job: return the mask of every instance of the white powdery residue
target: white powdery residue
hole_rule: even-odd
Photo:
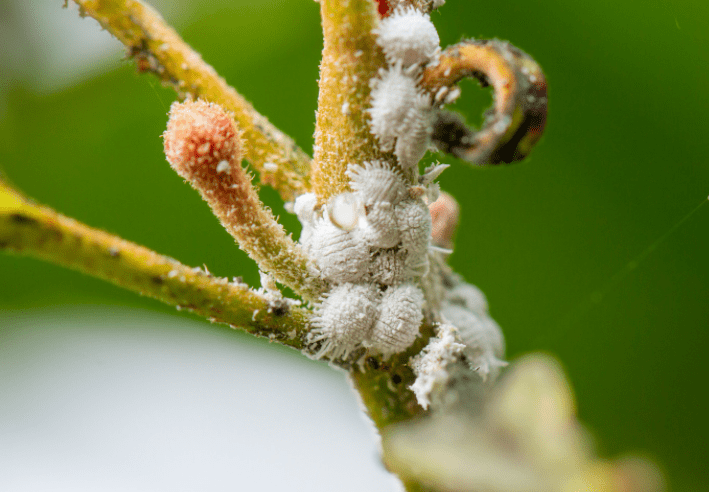
[[[356,228],[361,218],[364,214],[364,208],[361,202],[355,193],[346,192],[334,196],[329,202],[326,209],[327,216],[334,225],[346,231],[351,231]]]
[[[293,206],[293,210],[302,224],[306,224],[313,225],[315,216],[315,208],[317,204],[317,196],[313,193],[305,193],[297,196]]]
[[[442,101],[444,97],[447,93],[449,89],[447,86],[442,86],[436,93],[434,97],[434,99],[438,104]]]
[[[275,281],[271,275],[262,271],[259,271],[259,275],[261,284],[261,289],[267,301],[271,301],[276,299],[280,299],[282,296],[279,290]]]
[[[445,4],[445,0],[433,0],[432,4],[432,8],[435,9],[439,8]]]
[[[450,104],[456,101],[461,94],[461,89],[458,87],[453,87],[447,94],[444,99],[444,103],[446,104]]]
[[[509,116],[506,115],[502,117],[501,116],[500,120],[494,123],[492,128],[495,133],[502,134],[506,132],[510,125],[512,120]]]
[[[345,116],[350,114],[350,106],[349,102],[344,102],[341,107],[341,111],[344,116],[345,114]]]
[[[409,387],[415,394],[419,404],[426,410],[430,404],[430,396],[435,387],[441,387],[447,383],[450,375],[446,368],[450,364],[458,360],[465,347],[457,338],[457,330],[453,325],[441,324],[437,331],[437,337],[432,337],[422,352],[410,360],[410,364],[414,373],[417,377],[414,383]]]
[[[446,164],[437,163],[431,165],[425,169],[423,175],[419,178],[419,182],[424,186],[427,186],[433,183],[450,165]]]
[[[460,306],[444,303],[441,311],[441,315],[445,321],[457,327],[460,340],[465,346],[464,353],[468,361],[470,368],[478,373],[484,382],[493,382],[497,377],[501,368],[508,364],[502,359],[504,355],[504,340],[499,326],[487,315],[478,315]]]
[[[222,173],[231,171],[230,170],[230,165],[228,161],[224,160],[223,160],[218,163],[218,164],[216,168],[217,173]]]
[[[266,172],[276,172],[278,169],[278,165],[274,163],[270,162],[267,162],[263,164],[263,171]]]
[[[297,197],[293,205],[293,210],[296,215],[303,226],[299,240],[300,244],[304,246],[307,249],[312,238],[312,233],[316,217],[315,208],[317,205],[317,196],[313,193],[305,193]]]
[[[392,63],[399,61],[406,66],[425,63],[432,59],[438,53],[440,40],[435,27],[430,20],[429,15],[411,7],[397,9],[389,16],[381,21],[380,25],[374,30],[378,44],[382,47],[387,59]]]

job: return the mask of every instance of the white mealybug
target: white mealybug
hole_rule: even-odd
[[[420,199],[409,199],[401,202],[397,205],[395,211],[398,223],[400,234],[402,247],[408,252],[407,267],[410,271],[412,275],[422,275],[426,273],[428,266],[428,251],[430,243],[431,231],[431,219],[429,210],[425,203]]]
[[[326,210],[328,217],[334,225],[344,230],[349,231],[353,230],[357,226],[360,219],[364,214],[364,209],[362,203],[354,193],[345,192],[334,196],[327,205]]]
[[[394,206],[388,202],[378,202],[369,206],[366,215],[360,223],[360,228],[359,232],[363,240],[372,247],[377,248],[391,248],[397,245],[400,241],[400,236]]]
[[[335,284],[349,282],[358,282],[367,274],[369,257],[369,247],[351,232],[341,229],[334,224],[326,217],[315,222],[310,241],[310,254],[322,273],[323,278]]]
[[[365,162],[363,166],[359,165],[350,165],[346,174],[350,177],[350,184],[353,190],[358,193],[361,200],[367,205],[382,202],[387,202],[395,205],[405,197],[407,193],[406,185],[403,178],[400,173],[392,169],[388,164],[376,160],[371,162]]]
[[[401,166],[405,168],[411,168],[417,165],[428,149],[430,144],[431,137],[433,130],[433,123],[434,115],[429,97],[423,94],[419,94],[411,103],[409,110],[399,129],[398,136],[394,149],[395,154]]]
[[[373,31],[377,37],[377,42],[382,48],[388,60],[392,63],[400,61],[406,66],[425,63],[433,59],[439,50],[440,39],[435,27],[432,23],[428,14],[422,12],[412,7],[398,8],[388,17],[382,20],[379,26]]]
[[[412,345],[419,333],[419,329],[423,318],[422,307],[424,298],[420,289],[412,284],[403,284],[390,287],[384,292],[379,308],[379,312],[369,339],[365,342],[365,346],[370,347],[387,357],[395,353],[402,352]]]
[[[476,286],[462,281],[446,292],[446,302],[462,306],[466,309],[480,316],[487,316],[488,310],[488,304],[485,294]]]
[[[471,367],[479,373],[484,382],[489,377],[494,381],[498,374],[500,368],[507,364],[502,359],[505,350],[503,337],[500,329],[496,322],[486,315],[479,315],[458,305],[445,304],[440,313],[444,319],[458,328],[458,335],[460,340],[465,346],[464,353],[468,359]]]
[[[384,286],[388,286],[403,283],[407,276],[407,251],[396,248],[394,249],[381,249],[373,253],[370,263],[369,273],[371,281]]]
[[[379,77],[372,79],[371,106],[368,110],[371,118],[370,125],[371,132],[378,138],[381,150],[386,151],[394,150],[395,139],[407,136],[403,133],[413,128],[426,127],[429,123],[423,124],[419,122],[423,121],[428,122],[430,118],[431,106],[427,104],[428,98],[418,87],[415,80],[403,70],[401,64],[397,63],[386,70],[381,70]]]
[[[334,288],[326,294],[317,309],[316,315],[311,322],[314,327],[309,334],[308,342],[313,343],[322,342],[314,357],[318,359],[326,355],[330,358],[345,357],[369,336],[376,316],[379,293],[375,286],[368,284],[355,284],[345,283]]]

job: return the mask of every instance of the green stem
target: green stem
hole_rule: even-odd
[[[302,349],[307,331],[308,311],[289,305],[286,301],[273,299],[255,292],[242,284],[230,283],[226,278],[218,278],[198,268],[191,268],[172,259],[103,231],[95,229],[62,215],[49,208],[32,203],[0,182],[0,251],[30,256],[64,266],[107,281],[132,291],[193,312],[214,322],[225,323],[258,336],[265,337],[297,349]]]
[[[387,158],[395,163],[391,155],[383,155],[379,150],[376,141],[369,128],[366,111],[370,92],[369,82],[385,64],[385,60],[372,32],[379,22],[376,7],[372,0],[320,0],[324,45],[319,84],[319,93],[312,180],[313,189],[322,203],[332,196],[347,190],[349,181],[345,173],[349,164],[375,159]]]
[[[149,6],[137,0],[73,0],[80,6],[82,14],[91,16],[128,48],[129,54],[136,59],[138,70],[152,72],[177,92],[180,98],[190,97],[217,103],[233,113],[245,141],[245,157],[260,174],[262,183],[270,185],[276,189],[286,202],[309,189],[310,159],[289,137],[276,128],[233,88],[209,65],[181,39],[174,29],[168,26],[159,14]]]

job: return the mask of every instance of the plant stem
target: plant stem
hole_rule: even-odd
[[[199,268],[190,268],[173,259],[100,230],[95,229],[62,215],[49,208],[35,204],[0,183],[0,250],[30,256],[61,265],[110,282],[116,285],[174,306],[189,310],[214,322],[225,323],[234,328],[239,328],[257,336],[266,337],[297,349],[302,349],[307,331],[308,311],[290,305],[282,299],[273,299],[253,291],[243,284],[231,283],[225,278],[217,278]]]
[[[321,202],[348,189],[349,181],[345,173],[349,164],[384,158],[393,160],[392,156],[382,154],[368,126],[366,109],[370,91],[369,82],[385,64],[384,56],[377,45],[372,31],[378,23],[377,7],[372,0],[320,0],[324,42],[323,56],[320,71],[318,109],[316,121],[315,142],[312,179],[313,190]]]
[[[80,6],[82,15],[90,15],[128,48],[128,53],[136,59],[138,70],[152,72],[177,92],[180,98],[191,97],[217,103],[233,113],[238,125],[243,131],[245,157],[260,174],[262,183],[270,185],[276,189],[284,200],[288,201],[309,190],[310,159],[289,137],[276,128],[247,101],[222,79],[212,67],[203,61],[200,55],[191,49],[154,9],[138,0],[73,0]]]
[[[243,141],[240,137],[240,132],[233,120],[219,105],[202,101],[187,101],[183,103],[173,103],[166,131],[163,135],[166,157],[175,171],[192,184],[208,204],[219,221],[264,272],[272,274],[275,280],[292,289],[306,300],[315,302],[325,290],[325,286],[307,254],[286,232],[282,226],[260,200],[257,192],[251,182],[251,177],[241,166]]]

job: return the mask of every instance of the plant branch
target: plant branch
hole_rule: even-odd
[[[220,77],[212,67],[203,61],[200,55],[191,49],[154,9],[138,0],[74,0],[80,7],[82,15],[90,15],[126,46],[130,55],[136,59],[138,70],[142,72],[152,72],[177,92],[180,98],[202,99],[219,104],[233,113],[238,126],[243,130],[246,143],[244,156],[260,174],[262,183],[270,185],[278,191],[284,200],[288,201],[309,189],[308,175],[310,168],[310,159],[291,139],[276,128],[249,103]]]
[[[166,156],[173,169],[197,189],[226,230],[236,239],[240,247],[266,272],[272,274],[275,279],[310,301],[316,301],[325,290],[325,286],[312,262],[300,246],[292,239],[260,200],[248,174],[241,166],[243,144],[239,130],[231,117],[219,105],[202,101],[187,101],[183,103],[173,102],[166,131],[163,135]]]
[[[415,395],[408,387],[414,383],[416,378],[409,364],[409,359],[420,352],[434,333],[434,329],[431,323],[424,323],[420,330],[421,335],[411,347],[403,353],[395,354],[386,360],[379,356],[367,356],[361,369],[357,364],[350,369],[350,375],[353,385],[360,395],[370,417],[381,432],[388,426],[402,422],[427,413],[417,401]]]
[[[297,349],[302,349],[307,331],[308,314],[306,310],[292,306],[287,301],[266,296],[253,291],[243,284],[230,283],[226,278],[217,278],[199,268],[191,268],[172,259],[103,231],[95,229],[60,214],[49,208],[35,204],[0,182],[0,251],[30,256],[73,269],[176,307],[186,309],[210,320],[242,329],[257,336],[266,337]]]
[[[361,163],[368,160],[386,158],[396,165],[395,160],[391,154],[382,155],[368,125],[366,109],[370,91],[369,81],[377,74],[377,70],[385,65],[385,60],[372,32],[379,22],[377,8],[373,0],[320,0],[324,45],[320,72],[318,108],[316,124],[312,182],[313,190],[321,202],[348,189],[349,180],[345,173],[350,163]]]

